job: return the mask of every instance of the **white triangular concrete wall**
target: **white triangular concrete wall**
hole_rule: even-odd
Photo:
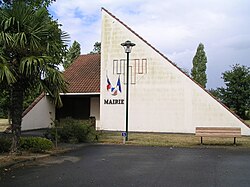
[[[250,130],[245,124],[229,111],[198,85],[177,68],[165,57],[144,40],[106,10],[102,9],[102,32],[101,71],[101,83],[100,114],[100,121],[98,129],[109,130],[116,130],[125,131],[125,104],[105,104],[103,100],[112,99],[125,99],[125,87],[123,75],[120,75],[122,87],[122,92],[115,96],[111,95],[107,90],[107,75],[114,86],[119,76],[114,73],[113,64],[114,60],[126,59],[126,55],[121,45],[124,41],[129,40],[137,45],[133,48],[130,54],[130,59],[146,59],[147,63],[147,72],[143,75],[138,75],[140,79],[136,83],[130,85],[129,100],[129,131],[158,132],[185,133],[194,133],[197,126],[230,127],[241,127],[242,134],[246,135],[250,135]]]
[[[55,118],[55,107],[53,103],[50,100],[48,96],[44,96],[39,102],[35,104],[33,108],[22,118],[22,129],[20,130],[29,130],[45,128],[50,128],[53,123],[53,121]]]

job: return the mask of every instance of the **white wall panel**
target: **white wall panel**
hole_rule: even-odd
[[[101,86],[100,109],[100,122],[97,128],[105,130],[125,130],[125,104],[104,104],[104,100],[111,99],[125,99],[125,93],[124,74],[118,74],[114,69],[114,61],[126,60],[126,55],[121,45],[124,41],[129,40],[136,44],[130,53],[131,65],[133,60],[137,59],[139,60],[146,59],[147,63],[147,71],[142,75],[138,73],[136,76],[136,84],[130,84],[129,101],[129,131],[136,131],[161,132],[184,133],[195,133],[195,126],[212,126],[235,127],[241,127],[243,134],[250,135],[249,128],[211,96],[177,68],[166,58],[148,44],[125,26],[104,9],[102,12],[102,42],[101,61]],[[122,92],[114,96],[107,90],[107,76],[114,87],[119,76],[121,80]]]

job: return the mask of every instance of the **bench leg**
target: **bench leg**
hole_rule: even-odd
[[[236,145],[236,137],[234,137],[234,145]]]
[[[203,138],[201,136],[201,144],[203,144]]]

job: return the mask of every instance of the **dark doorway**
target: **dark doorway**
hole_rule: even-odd
[[[67,96],[62,96],[63,107],[56,109],[56,119],[62,119],[68,117],[70,117],[74,119],[89,119],[90,115],[90,97],[84,96],[69,96],[65,95]]]

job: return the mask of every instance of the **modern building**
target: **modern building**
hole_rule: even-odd
[[[125,120],[126,86],[129,85],[129,108],[128,117],[129,131],[148,132],[190,133],[195,133],[195,127],[200,127],[204,126],[209,127],[240,127],[243,135],[250,135],[250,129],[245,123],[198,84],[184,73],[165,56],[146,41],[125,24],[105,9],[102,9],[102,26],[101,55],[97,54],[91,55],[81,55],[64,73],[66,79],[69,83],[69,92],[61,95],[65,107],[57,110],[49,101],[45,95],[37,103],[23,118],[23,129],[33,127],[48,127],[50,119],[61,118],[68,116],[85,119],[91,116],[95,117],[97,122],[95,127],[99,130],[125,131]],[[127,56],[121,44],[128,40],[136,44],[132,49],[129,60],[129,82],[126,81],[126,76]],[[31,120],[38,114],[44,120]]]
[[[42,94],[24,111],[23,115],[22,126],[22,130],[26,130],[42,128],[46,128],[50,127],[54,120],[70,117],[77,119],[89,119],[90,116],[95,117],[96,121],[96,125],[98,125],[100,118],[100,77],[100,66],[101,58],[100,54],[92,54],[88,55],[80,55],[68,69],[64,73],[64,77],[68,85],[68,93],[62,93],[61,98],[63,103],[63,107],[58,109],[54,105],[50,100],[49,96]]]

